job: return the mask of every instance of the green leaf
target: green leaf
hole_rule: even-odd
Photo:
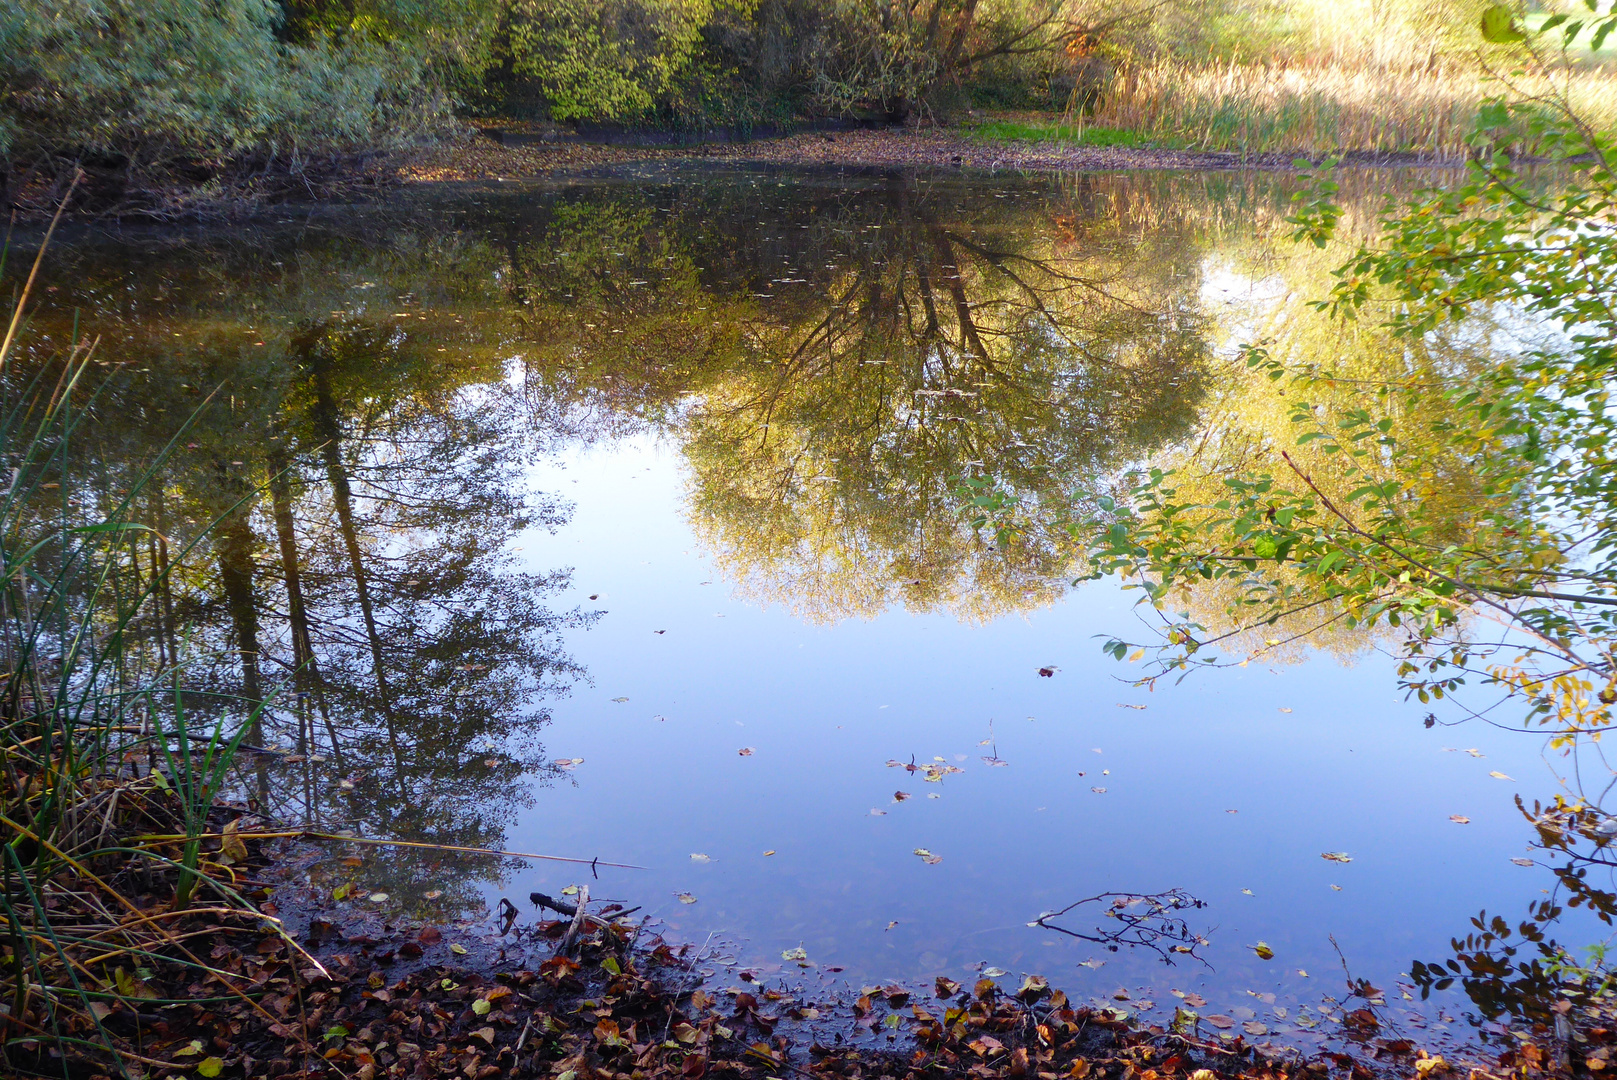
[[[1511,10],[1500,4],[1494,4],[1483,12],[1480,24],[1482,35],[1486,41],[1498,44],[1508,44],[1524,41],[1525,37],[1517,27]]]
[[[218,1057],[211,1056],[199,1062],[196,1068],[197,1075],[207,1078],[213,1078],[219,1076],[225,1063]]]
[[[491,1010],[492,1006],[490,1001],[485,998],[481,998],[474,1001],[472,1005],[472,1009],[475,1014],[479,1016],[486,1016]]]

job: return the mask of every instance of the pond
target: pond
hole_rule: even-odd
[[[582,858],[599,867],[400,848],[312,871],[347,902],[454,920],[578,884],[649,914],[664,935],[761,976],[842,986],[1039,973],[1077,998],[1160,1019],[1189,1004],[1283,1042],[1334,1029],[1344,1016],[1345,969],[1380,988],[1390,1017],[1432,1039],[1498,1011],[1505,978],[1423,994],[1411,964],[1449,961],[1481,911],[1516,924],[1564,887],[1522,808],[1554,798],[1567,767],[1534,736],[1405,699],[1396,686],[1396,642],[1337,631],[1236,643],[1231,666],[1137,686],[1145,665],[1104,655],[1103,641],[1147,632],[1123,582],[1090,579],[1060,527],[1003,538],[974,527],[965,478],[993,478],[1049,523],[1171,448],[1261,436],[1264,399],[1232,373],[1231,346],[1325,279],[1331,256],[1288,244],[1289,178],[1227,174],[1109,174],[1027,178],[669,168],[534,185],[448,186],[388,207],[288,212],[243,227],[79,233],[54,249],[22,379],[78,336],[96,336],[107,383],[85,413],[76,506],[128,491],[184,569],[139,634],[157,664],[181,660],[196,708],[229,717],[270,696],[246,790],[276,817],[380,837]],[[1362,174],[1344,184],[1353,206],[1420,177]],[[1550,929],[1569,946],[1603,939],[1601,925],[1575,910]]]

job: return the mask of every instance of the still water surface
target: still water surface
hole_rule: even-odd
[[[103,496],[159,450],[208,392],[215,395],[176,446],[149,511],[180,535],[220,516],[156,639],[216,686],[283,688],[265,740],[296,754],[259,792],[279,813],[393,836],[630,862],[644,870],[602,869],[593,894],[643,906],[673,940],[707,943],[755,972],[863,983],[1029,972],[1121,1008],[1172,1010],[1175,989],[1282,1033],[1339,1015],[1344,962],[1419,1026],[1460,1029],[1476,1007],[1455,989],[1417,1003],[1410,962],[1447,960],[1479,910],[1517,920],[1555,884],[1544,865],[1522,866],[1533,831],[1512,800],[1552,798],[1557,779],[1540,741],[1403,701],[1388,657],[1353,638],[1261,651],[1251,662],[1144,689],[1099,644],[1144,631],[1118,582],[1088,582],[1056,530],[1005,544],[971,528],[959,478],[993,476],[1040,509],[1101,489],[1156,452],[1224,435],[1211,424],[1232,396],[1228,346],[1317,267],[1284,244],[1285,180],[1229,176],[1115,175],[1025,179],[664,170],[548,185],[447,188],[408,206],[299,215],[241,230],[80,235],[61,250],[32,353],[39,364],[80,325],[122,369],[96,413],[93,471]],[[578,867],[420,858],[405,852],[345,873],[406,909],[449,917],[579,881]],[[1194,953],[1106,947],[1097,903],[1058,921],[1078,937],[1029,923],[1084,898],[1171,890],[1203,902],[1180,911]],[[1575,920],[1554,931],[1575,946],[1603,936]],[[1369,193],[1409,180],[1366,177]]]

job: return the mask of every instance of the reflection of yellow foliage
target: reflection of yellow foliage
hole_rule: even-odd
[[[1346,257],[1342,245],[1320,251],[1296,245],[1231,249],[1216,275],[1227,283],[1251,285],[1253,299],[1228,305],[1222,318],[1226,356],[1240,345],[1262,341],[1289,374],[1278,381],[1234,358],[1224,361],[1204,403],[1197,440],[1155,456],[1152,464],[1175,471],[1176,502],[1212,506],[1228,495],[1226,480],[1257,475],[1273,476],[1277,496],[1310,495],[1310,483],[1361,526],[1349,493],[1371,479],[1397,479],[1408,493],[1407,501],[1434,542],[1476,541],[1484,535],[1490,499],[1465,443],[1439,431],[1465,420],[1444,395],[1455,379],[1485,367],[1493,353],[1489,334],[1435,335],[1416,341],[1397,339],[1374,325],[1334,320],[1307,303],[1330,290],[1330,270]],[[1248,626],[1244,598],[1250,582],[1233,576],[1180,591],[1174,600],[1207,630],[1202,639],[1226,635],[1220,646],[1232,655],[1289,663],[1320,647],[1343,658],[1397,635],[1391,628],[1348,628],[1341,603],[1325,602],[1264,625]],[[1399,450],[1369,460],[1327,450],[1335,441],[1297,442],[1308,431],[1338,432],[1345,417],[1361,409],[1392,424]],[[1293,565],[1267,565],[1255,576],[1295,587],[1302,582]],[[1314,377],[1294,382],[1294,373],[1310,373]],[[1220,512],[1209,508],[1202,515],[1212,521]]]

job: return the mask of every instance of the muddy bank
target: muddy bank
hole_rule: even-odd
[[[1047,144],[978,141],[945,129],[888,129],[801,133],[777,139],[668,148],[620,146],[578,142],[497,142],[484,136],[428,150],[399,163],[396,176],[403,183],[476,180],[513,180],[626,163],[699,159],[740,163],[749,162],[795,166],[958,168],[976,170],[1050,171],[1156,169],[1204,170],[1292,168],[1295,155],[1283,152],[1257,154],[1118,147],[1069,147]],[[1344,155],[1343,164],[1357,166],[1444,167],[1458,162],[1411,154],[1356,153]]]

